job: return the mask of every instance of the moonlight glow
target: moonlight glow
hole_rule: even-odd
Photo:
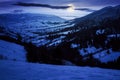
[[[68,4],[68,6],[71,6],[66,10],[69,12],[74,12],[75,6],[72,4]]]

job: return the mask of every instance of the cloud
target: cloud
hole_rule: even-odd
[[[54,9],[66,9],[72,7],[70,6],[55,6],[47,4],[43,4],[33,3],[29,3],[19,2],[15,3],[17,4],[12,4],[14,5],[28,7],[42,7]],[[94,10],[88,8],[76,8],[75,10],[85,11],[88,12],[93,12],[97,10]]]
[[[12,13],[20,13],[24,12],[24,10],[13,10]]]
[[[42,7],[54,9],[66,9],[72,6],[54,6],[46,4],[41,4],[33,3],[29,3],[19,2],[15,3],[17,4],[12,4],[15,5],[19,6],[32,7]]]
[[[92,9],[86,8],[76,8],[75,10],[85,11],[88,12],[92,12],[97,11]]]

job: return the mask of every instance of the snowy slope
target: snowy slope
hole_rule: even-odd
[[[120,56],[120,52],[118,50],[117,52],[113,51],[110,49],[109,48],[109,53],[110,51],[109,55],[107,52],[108,50],[104,50],[95,54],[94,56],[93,54],[94,57],[99,59],[101,62],[105,63],[109,62],[113,62],[117,60]]]
[[[55,25],[59,25],[60,23],[65,21],[65,20],[59,17],[53,15],[39,14],[26,13],[20,14],[13,14],[7,13],[9,14],[0,14],[0,26],[3,26],[7,28],[7,29],[11,29],[9,30],[16,33],[21,33],[21,32],[23,33],[24,32],[25,34],[26,30],[32,30],[34,31],[39,30],[40,32],[40,29],[44,29],[52,27]]]
[[[44,29],[49,27],[49,28],[54,26],[55,24],[59,25],[60,23],[65,21],[65,20],[59,17],[53,15],[39,14],[26,13],[20,14],[13,14],[7,13],[9,14],[0,14],[0,26],[3,26],[8,28],[9,29],[14,32],[22,32],[20,31],[24,32],[27,28],[27,30],[32,29],[30,30],[34,29],[32,30],[36,29],[34,30],[38,29],[42,29],[44,28]]]
[[[5,61],[0,60],[0,80],[120,80],[120,70],[103,69],[97,68],[83,67],[67,66],[58,66],[54,65],[40,64],[29,63],[21,62]]]
[[[46,22],[44,21],[48,22],[46,21],[57,22],[61,22],[66,20],[54,15],[42,14],[28,13],[23,13],[19,14],[15,13],[17,14],[7,13],[5,14],[0,14],[0,21],[3,22],[20,22],[24,21],[23,22],[28,20],[35,21],[39,22],[38,21],[40,22],[41,21]],[[2,21],[2,19],[3,19],[3,20]]]
[[[98,23],[99,22],[105,19],[116,19],[120,17],[120,5],[116,6],[113,6],[115,7],[110,6],[103,8],[90,14],[88,14],[88,15],[81,18],[78,18],[73,21],[78,22],[80,22],[83,21],[81,22],[89,20],[90,22],[90,20],[96,22],[97,25]],[[87,24],[88,24],[88,23],[87,22]],[[89,25],[90,25],[90,24],[89,23]]]
[[[105,63],[109,62],[113,62],[117,60],[120,56],[120,51],[112,51],[112,49],[107,49],[103,50],[102,48],[96,48],[93,46],[90,47],[79,49],[78,50],[81,56],[82,55],[84,57],[89,57],[86,55],[92,54],[94,58],[98,59],[99,60],[101,61],[99,62]],[[110,51],[109,52],[109,53],[106,52]]]
[[[0,14],[0,28],[4,30],[0,31],[0,34],[9,36],[13,38],[17,39],[18,35],[22,37],[22,41],[27,42],[33,42],[31,43],[38,45],[36,46],[44,45],[50,43],[50,44],[53,42],[45,38],[48,36],[48,35],[52,33],[52,34],[56,33],[60,34],[64,34],[64,32],[60,33],[62,32],[59,31],[65,28],[73,26],[75,24],[71,24],[68,20],[68,22],[64,22],[67,21],[59,17],[53,15],[39,14],[25,13],[21,13],[23,14]],[[44,35],[44,39],[43,37]]]
[[[13,43],[1,40],[0,41],[0,53],[1,59],[13,60],[18,61],[26,61],[26,52],[23,46]]]
[[[16,28],[22,28],[20,29],[25,28],[29,28],[33,27],[31,28],[49,27],[55,24],[59,24],[60,22],[64,22],[65,20],[57,16],[44,14],[33,14],[35,13],[31,14],[33,13],[27,13],[17,14],[13,14],[7,13],[9,14],[0,14],[0,25],[11,28],[13,27]]]

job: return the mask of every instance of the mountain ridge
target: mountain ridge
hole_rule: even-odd
[[[86,19],[93,20],[97,22],[99,22],[105,19],[106,18],[112,19],[116,19],[116,18],[120,17],[120,5],[116,6],[113,7],[111,6],[106,7],[92,13],[80,18],[74,19],[75,24],[77,21],[77,23],[85,21]]]

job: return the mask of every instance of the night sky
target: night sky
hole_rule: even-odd
[[[0,13],[34,13],[49,14],[56,15],[63,18],[68,19],[72,19],[84,16],[90,13],[100,9],[106,6],[113,6],[120,5],[120,0],[0,0]]]

